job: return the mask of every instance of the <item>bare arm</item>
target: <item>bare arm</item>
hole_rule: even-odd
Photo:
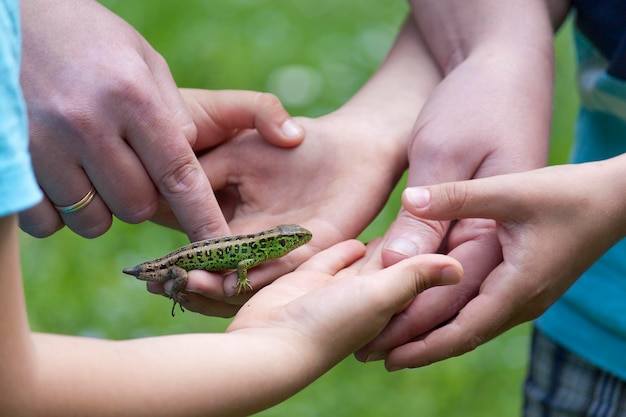
[[[462,272],[459,264],[450,258],[439,255],[429,255],[409,260],[384,271],[359,273],[359,264],[354,262],[366,253],[364,246],[358,241],[346,241],[311,258],[295,272],[280,279],[254,296],[238,314],[225,334],[203,334],[181,335],[123,341],[113,341],[43,334],[30,335],[22,291],[18,252],[17,220],[14,216],[0,218],[0,260],[3,266],[0,278],[3,290],[0,294],[0,333],[0,356],[3,371],[0,375],[0,414],[38,416],[143,416],[248,415],[281,401],[304,387],[376,334],[399,309],[419,292],[433,285],[457,283]]]

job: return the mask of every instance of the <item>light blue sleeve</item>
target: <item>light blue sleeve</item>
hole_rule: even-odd
[[[36,182],[28,149],[28,130],[26,109],[19,82],[20,48],[20,33],[18,0],[0,0],[0,217],[29,208],[41,200],[42,193]]]

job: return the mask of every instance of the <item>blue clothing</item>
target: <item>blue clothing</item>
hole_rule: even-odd
[[[564,296],[536,321],[537,327],[551,339],[600,368],[626,380],[626,238],[609,250],[568,290]],[[626,81],[613,76],[606,71],[611,62],[578,30],[575,35],[579,64],[579,87],[581,98],[581,107],[576,127],[576,138],[572,158],[574,163],[607,159],[626,152]],[[622,23],[626,28],[626,19]]]
[[[607,71],[611,76],[626,80],[626,2],[622,0],[574,0],[573,5],[577,11],[576,25],[580,31],[599,51],[608,62]]]
[[[20,33],[18,0],[0,0],[0,217],[26,209],[37,203],[42,198],[42,193],[35,180],[28,150],[28,133],[26,109],[19,83],[20,49]]]

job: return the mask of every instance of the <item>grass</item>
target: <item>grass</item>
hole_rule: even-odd
[[[175,78],[180,86],[217,89],[230,88],[272,91],[279,95],[293,114],[316,116],[335,109],[351,96],[371,74],[385,54],[408,8],[404,2],[373,1],[365,3],[357,0],[337,2],[333,0],[293,1],[234,0],[229,2],[192,0],[181,2],[170,0],[155,2],[106,0],[102,2],[136,27],[169,62]],[[48,239],[38,240],[22,234],[23,263],[30,320],[34,330],[119,339],[173,333],[222,331],[228,324],[228,320],[179,313],[174,320],[169,316],[170,300],[146,294],[142,284],[120,273],[122,268],[187,243],[184,235],[149,224],[132,226],[116,222],[110,232],[96,240],[85,240],[64,229]],[[379,363],[364,365],[348,358],[305,390],[282,404],[259,414],[263,416],[414,416],[446,417],[492,415],[509,416],[519,414],[521,402],[521,385],[526,367],[529,326],[524,324],[469,354],[421,369],[388,374]],[[552,141],[551,163],[564,163],[567,157],[577,99],[574,94],[571,40],[566,33],[559,36],[555,118]],[[363,236],[364,240],[382,234],[399,208],[399,187],[381,214]]]

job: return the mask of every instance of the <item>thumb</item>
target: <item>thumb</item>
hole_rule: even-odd
[[[397,305],[403,305],[427,289],[436,286],[457,284],[463,276],[463,269],[460,262],[449,256],[437,254],[425,254],[408,258],[378,272],[374,275],[377,279],[374,281],[385,288],[374,289],[382,294],[397,295]]]

